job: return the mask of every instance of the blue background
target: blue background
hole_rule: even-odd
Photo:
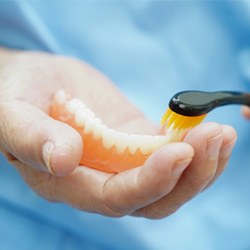
[[[90,63],[110,77],[131,100],[141,108],[148,117],[158,122],[167,105],[169,98],[178,91],[188,89],[211,90],[242,90],[249,91],[250,67],[250,2],[246,1],[81,1],[48,1],[44,0],[22,1],[2,1],[0,3],[0,45],[11,48],[17,48],[29,50],[40,50],[77,57]],[[249,123],[242,118],[239,112],[239,107],[231,106],[221,108],[211,113],[206,120],[232,124],[238,132],[239,138],[228,168],[214,186],[199,195],[173,215],[163,220],[154,221],[141,218],[127,217],[119,219],[107,218],[74,210],[66,205],[50,203],[40,198],[29,189],[16,171],[0,156],[0,249],[120,249],[154,249],[187,250],[250,249],[250,161],[249,152],[250,142]]]

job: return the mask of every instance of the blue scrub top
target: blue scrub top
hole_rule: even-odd
[[[146,115],[157,122],[165,110],[169,99],[175,92],[187,89],[212,90],[240,90],[249,91],[250,85],[250,2],[245,1],[102,1],[0,1],[0,46],[30,50],[41,50],[75,57],[87,61],[110,77],[131,100],[141,108]],[[250,140],[249,123],[242,118],[236,106],[222,108],[212,112],[206,119],[223,123],[229,123],[237,129],[239,138],[228,168],[217,182],[210,188],[195,198],[170,217],[155,221],[141,218],[127,217],[119,219],[108,218],[75,210],[66,205],[49,203],[36,195],[24,182],[15,170],[0,156],[0,249],[29,249],[71,249],[154,249],[187,250],[250,249],[250,159],[249,154]]]

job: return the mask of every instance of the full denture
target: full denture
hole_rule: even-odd
[[[68,124],[77,130],[80,134],[82,138],[84,146],[81,162],[83,165],[107,172],[118,172],[142,165],[147,158],[157,149],[165,144],[178,140],[178,137],[173,133],[165,135],[156,135],[158,136],[146,135],[130,134],[109,128],[98,118],[95,115],[80,99],[72,98],[62,90],[59,90],[55,95],[51,109],[51,116],[56,119]]]

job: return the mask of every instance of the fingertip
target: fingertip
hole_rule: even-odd
[[[83,149],[83,145],[82,140],[79,134],[73,128],[65,126],[60,129],[60,133],[57,132],[52,141],[50,140],[45,142],[43,146],[43,156],[45,164],[49,172],[57,176],[64,176],[69,174],[74,171],[74,170],[79,164],[82,154]]]
[[[173,190],[179,178],[179,173],[185,169],[191,160],[189,157],[193,155],[193,150],[191,146],[185,143],[179,142],[181,143],[174,143],[168,144],[160,148],[149,157],[142,166],[122,172],[113,176],[109,180],[105,185],[105,200],[109,207],[115,208],[115,211],[123,211],[122,214],[128,214],[133,212],[136,210],[146,206],[160,199]],[[175,166],[183,169],[178,172],[175,167]],[[185,160],[187,157],[190,160],[181,162],[181,160]],[[176,172],[174,173],[174,168]]]
[[[237,134],[236,130],[232,127],[228,125],[223,125],[223,135],[224,137],[222,146],[220,154],[220,158],[228,160],[232,152],[234,147],[237,140]]]
[[[237,140],[238,136],[236,131],[232,126],[228,125],[222,125],[223,130],[223,134],[225,138],[224,141],[224,143],[233,142],[235,142]]]
[[[176,178],[181,174],[191,161],[194,155],[194,150],[191,145],[183,142],[178,142],[174,143],[170,143],[160,148],[149,157],[141,170],[140,176],[146,177],[150,179],[156,175],[161,176],[165,176],[165,178]]]
[[[4,147],[6,152],[13,155],[21,162],[29,167],[33,167],[39,170],[49,172],[53,174],[61,176],[66,175],[73,171],[79,163],[82,153],[82,140],[78,132],[66,124],[55,120],[36,107],[21,101],[13,101],[6,105],[4,114],[5,126],[0,128],[6,136],[4,143]]]
[[[71,143],[67,144],[62,144],[56,143],[55,148],[51,157],[50,169],[52,173],[58,176],[64,176],[69,174],[74,171],[74,170],[79,164],[81,157],[81,153],[82,151],[80,145],[77,147]]]
[[[198,125],[187,133],[186,137],[184,138],[184,142],[196,140],[199,138],[204,137],[209,138],[213,137],[222,133],[222,129],[223,130],[221,125],[214,122],[207,122]]]
[[[241,108],[241,112],[244,117],[249,120],[250,118],[250,107],[246,106],[244,106]]]
[[[143,191],[147,190],[147,197],[144,197],[144,201],[149,202],[156,201],[170,192],[174,188],[180,177],[184,171],[188,166],[192,160],[194,153],[193,148],[189,145],[185,143],[181,142],[167,144],[160,148],[150,156],[143,166],[140,169],[137,180],[138,185]]]
[[[152,154],[153,155],[149,158],[149,162],[151,157],[152,158],[156,158],[158,160],[156,161],[163,160],[164,162],[167,160],[183,158],[188,158],[193,157],[194,153],[194,149],[193,148],[190,144],[183,142],[174,142],[176,143],[172,143],[165,145],[157,150],[156,152]]]

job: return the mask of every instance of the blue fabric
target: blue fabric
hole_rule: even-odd
[[[0,44],[11,48],[32,49],[73,56],[87,61],[108,75],[134,103],[138,105],[150,118],[157,122],[165,110],[168,100],[175,92],[186,89],[215,90],[225,89],[232,90],[249,90],[250,68],[250,5],[248,1],[92,1],[34,1],[0,1]],[[77,211],[65,205],[49,203],[40,198],[29,189],[14,169],[1,157],[0,184],[0,249],[168,249],[187,250],[250,249],[250,190],[249,123],[240,116],[239,107],[225,107],[212,112],[207,119],[233,125],[239,133],[239,139],[228,168],[220,179],[210,188],[191,201],[169,218],[157,221],[130,217],[114,219]]]

